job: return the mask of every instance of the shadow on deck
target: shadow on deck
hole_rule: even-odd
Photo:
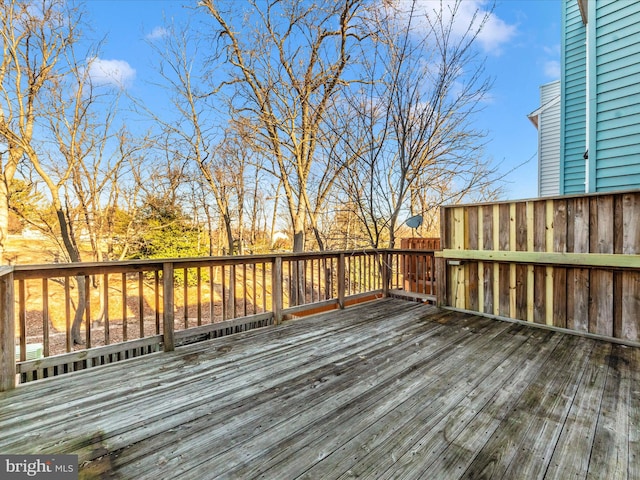
[[[163,478],[299,478],[320,479],[343,478],[523,478],[640,478],[640,349],[458,313],[396,299],[386,299],[285,323],[281,327],[260,329],[63,376],[28,384],[0,395],[0,453],[79,454],[81,476],[124,479]]]

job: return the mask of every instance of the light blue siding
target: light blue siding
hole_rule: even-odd
[[[562,194],[580,193],[585,191],[585,161],[583,157],[586,147],[586,29],[582,21],[577,1],[573,0],[565,0],[563,4],[562,19],[563,24],[562,53],[563,57],[562,68],[560,144],[561,148],[560,169],[561,182],[560,189]]]
[[[589,70],[590,86],[596,94],[592,104],[595,108],[591,124],[593,132],[590,136],[590,166],[592,191],[607,191],[640,188],[640,1],[598,0],[590,5],[589,25],[595,33],[595,39],[590,39],[589,54],[593,62]]]

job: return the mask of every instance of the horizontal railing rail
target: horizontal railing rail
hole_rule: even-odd
[[[0,391],[14,388],[16,382],[27,382],[160,351],[171,351],[177,346],[280,323],[283,319],[315,313],[389,295],[397,295],[425,300],[434,300],[434,252],[414,250],[362,250],[356,251],[321,252],[201,258],[137,260],[113,262],[12,266],[0,268],[0,294],[3,301],[0,313]]]

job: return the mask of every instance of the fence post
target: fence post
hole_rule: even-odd
[[[282,282],[283,278],[282,263],[282,257],[276,255],[272,268],[272,309],[274,316],[274,324],[278,325],[282,322],[283,298],[283,293]]]
[[[445,258],[439,257],[435,257],[436,288],[436,306],[441,307],[448,306],[448,285],[447,266],[447,262]]]
[[[0,268],[0,391],[7,391],[15,388],[16,384],[15,338],[15,331],[13,274],[11,269],[6,269],[7,273],[2,272],[4,269]]]
[[[345,272],[345,254],[340,252],[338,259],[338,305],[340,309],[345,309],[345,287],[346,283]]]
[[[175,306],[174,301],[174,270],[173,263],[169,262],[165,262],[163,265],[163,336],[164,352],[175,351],[174,332],[174,310]]]

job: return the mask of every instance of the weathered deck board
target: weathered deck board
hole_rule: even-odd
[[[111,474],[111,478],[354,478],[639,478],[640,354],[638,349],[452,312],[410,302],[388,299],[201,343],[29,384],[0,395],[0,453],[77,453],[86,472]]]

